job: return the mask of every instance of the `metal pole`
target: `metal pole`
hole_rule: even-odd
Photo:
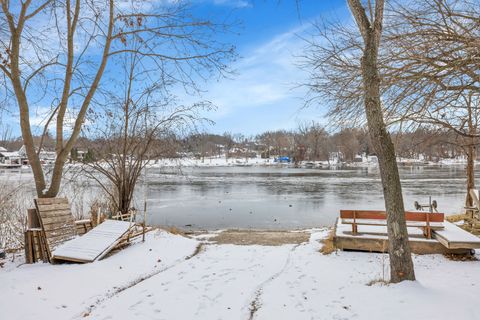
[[[142,240],[144,243],[145,239],[146,219],[147,205],[147,199],[148,185],[147,174],[148,172],[147,167],[149,163],[149,159],[148,158],[147,163],[145,166],[144,181],[144,214],[142,228]]]

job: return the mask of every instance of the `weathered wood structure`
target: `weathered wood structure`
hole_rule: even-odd
[[[443,214],[423,212],[407,212],[407,228],[410,247],[412,252],[418,254],[450,253],[457,254],[465,254],[470,253],[472,249],[480,248],[480,238],[477,237],[447,221],[443,221]],[[353,210],[342,210],[340,216],[336,223],[334,233],[334,240],[336,248],[343,250],[352,250],[374,252],[388,252],[388,239],[386,225],[386,220],[379,219],[385,212],[360,210],[354,212]],[[430,233],[426,231],[427,221],[430,229]]]
[[[34,200],[36,208],[38,220],[39,220],[43,235],[47,245],[47,249],[49,258],[52,258],[52,251],[59,245],[69,240],[73,239],[76,235],[76,229],[75,220],[71,212],[67,198],[40,198]]]
[[[90,262],[101,259],[112,250],[126,244],[134,237],[147,232],[145,226],[138,226],[132,221],[107,220],[93,228],[90,220],[83,220],[75,221],[66,198],[42,198],[34,200],[36,208],[27,210],[27,229],[25,233],[25,254],[27,263],[32,263],[40,261],[49,262],[59,261]]]

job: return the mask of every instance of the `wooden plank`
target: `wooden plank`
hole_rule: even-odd
[[[41,255],[40,241],[37,231],[32,231],[32,236],[33,242],[32,240],[33,248],[33,258],[34,262],[40,261],[41,259],[40,255]]]
[[[104,256],[113,249],[116,244],[127,234],[132,226],[131,222],[110,220],[107,220],[82,236],[69,241],[56,248],[52,254],[53,258],[59,260],[64,260],[80,262],[91,262],[99,259]]]
[[[66,227],[62,227],[64,228],[60,228],[52,230],[45,230],[45,234],[47,238],[53,239],[62,238],[66,238],[66,240],[68,240],[72,238],[76,235],[75,229],[70,228]]]
[[[480,248],[480,238],[470,233],[447,221],[445,224],[445,230],[435,230],[432,235],[436,239],[441,243],[447,248],[452,249],[456,249],[460,248],[467,249],[475,249]]]
[[[359,225],[373,225],[386,226],[386,220],[379,220],[371,219],[373,220],[365,219],[355,219],[355,223]],[[407,227],[423,227],[427,226],[427,222],[425,221],[406,221]],[[431,222],[429,224],[432,229],[442,229],[444,228],[444,224],[439,222]],[[354,224],[354,219],[342,219],[342,223],[345,224]]]
[[[340,210],[340,218],[345,219],[354,219],[354,215],[356,219],[363,219],[386,220],[386,212],[377,210]],[[416,212],[412,211],[405,211],[405,217],[407,221],[427,221],[427,217],[430,222],[444,222],[444,214],[442,213]]]
[[[54,210],[47,211],[40,208],[41,214],[41,218],[45,219],[47,218],[51,218],[67,216],[72,216],[71,211],[69,208]],[[44,221],[44,223],[48,223],[50,221]]]
[[[56,225],[67,222],[73,224],[75,224],[75,221],[72,215],[66,215],[62,216],[52,217],[47,217],[41,220],[45,220],[45,222],[43,224],[44,227],[46,227],[50,225]]]
[[[76,229],[78,235],[83,235],[92,229],[92,224],[90,220],[88,219],[84,219],[86,220],[81,220],[75,221]]]
[[[40,198],[36,199],[37,204],[39,205],[43,205],[60,204],[67,204],[68,206],[68,199],[66,198],[62,198],[56,197],[58,198]]]
[[[54,259],[55,258],[57,260],[67,261],[79,263],[84,263],[91,262],[93,261],[87,261],[83,259],[79,259],[67,256],[55,255]]]
[[[31,232],[28,230],[27,229],[24,233],[24,239],[25,261],[28,265],[29,264],[33,263],[33,257],[31,241]]]
[[[42,261],[47,262],[48,260],[48,258],[46,254],[45,246],[44,242],[42,238],[42,232],[40,231],[35,231],[34,233],[37,240],[38,246],[38,251],[37,253],[38,261]]]
[[[43,212],[48,213],[46,212],[57,211],[63,211],[70,210],[70,208],[68,204],[52,204],[50,205],[38,205],[38,208]]]
[[[372,252],[381,252],[385,253],[388,252],[388,238],[383,239],[379,238],[375,239],[376,238],[347,237],[335,236],[335,243],[337,248],[341,250],[348,250]],[[439,242],[425,242],[409,239],[409,242],[412,253],[419,254],[444,254],[448,253],[461,254],[468,254],[470,250],[468,249],[448,249]]]
[[[37,212],[35,208],[31,209],[27,209],[27,227],[28,229],[35,228],[39,228],[41,227]]]
[[[60,229],[70,228],[71,230],[72,225],[75,226],[74,221],[73,219],[67,219],[62,222],[53,223],[46,225],[45,225],[43,229],[46,231],[54,231]]]

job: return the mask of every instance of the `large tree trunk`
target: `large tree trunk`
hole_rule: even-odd
[[[387,215],[387,228],[389,243],[388,249],[389,253],[391,276],[390,281],[395,283],[405,280],[415,280],[414,267],[412,262],[405,217],[405,213],[400,180],[393,143],[384,123],[380,97],[380,79],[378,71],[377,61],[382,27],[383,11],[383,0],[375,0],[375,12],[374,21],[369,21],[365,10],[359,0],[349,0],[349,5],[364,40],[364,50],[361,63],[364,92],[364,102],[370,138],[378,158]]]

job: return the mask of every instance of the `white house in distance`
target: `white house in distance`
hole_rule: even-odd
[[[19,152],[14,151],[14,152],[9,151],[6,149],[2,147],[0,147],[0,168],[20,168],[22,165],[22,158]]]
[[[46,151],[43,147],[39,154],[39,157],[42,164],[50,164],[54,163],[56,158],[56,154],[55,151]],[[25,148],[25,146],[22,146],[18,152],[18,153],[24,160],[24,164],[28,164],[27,156]]]

